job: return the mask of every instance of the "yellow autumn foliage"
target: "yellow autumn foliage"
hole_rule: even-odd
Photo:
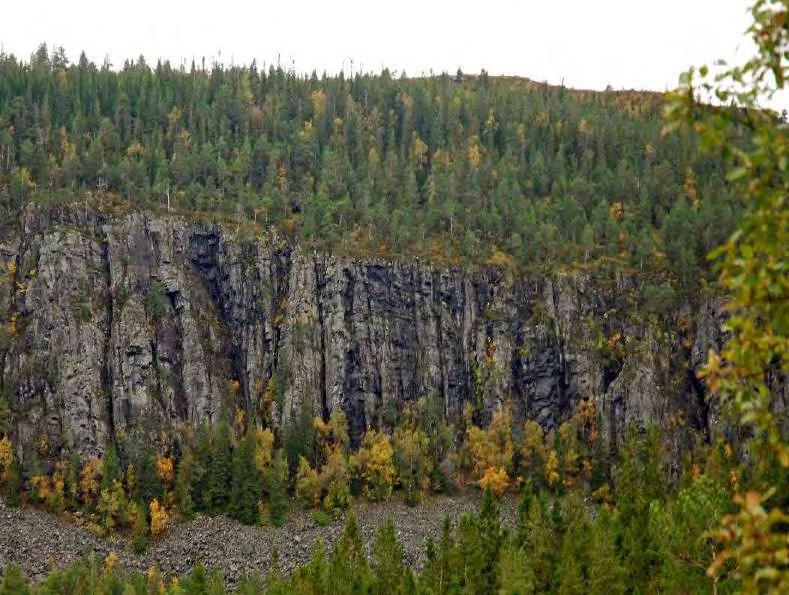
[[[544,470],[546,483],[551,487],[555,487],[560,480],[559,469],[559,458],[555,449],[551,449],[548,454],[545,464],[545,468]]]
[[[320,504],[322,492],[320,477],[316,470],[312,468],[306,458],[300,456],[299,463],[295,483],[295,492],[296,498],[304,508],[312,508],[316,507]]]
[[[7,435],[0,440],[0,480],[6,481],[10,474],[14,459],[14,454],[12,442]]]
[[[391,494],[396,477],[396,472],[394,460],[394,451],[391,441],[386,434],[372,429],[365,433],[362,444],[357,452],[351,459],[353,468],[362,480],[364,486],[363,490],[366,497],[372,501],[382,501],[387,499]]]
[[[157,477],[167,486],[171,486],[174,479],[174,465],[171,457],[157,456],[155,464]]]
[[[328,422],[324,422],[320,417],[315,417],[313,421],[313,427],[316,433],[316,442],[321,453],[327,458],[334,447],[338,446],[345,450],[347,449],[350,443],[347,418],[344,412],[341,408],[335,408],[332,412]]]
[[[495,247],[487,260],[486,264],[493,267],[502,268],[509,268],[514,266],[514,260],[512,256]]]
[[[150,524],[151,536],[155,538],[163,534],[169,519],[169,516],[164,506],[160,505],[157,499],[154,498],[151,502],[149,507],[150,513]]]
[[[467,430],[467,464],[474,480],[479,480],[489,468],[497,469],[502,468],[507,472],[511,471],[514,450],[512,439],[512,418],[510,408],[506,407],[495,413],[489,426],[485,429],[472,425]]]
[[[79,487],[80,497],[84,504],[92,504],[98,495],[99,491],[99,476],[101,469],[101,462],[99,458],[95,457],[91,457],[85,464],[80,472]]]
[[[483,490],[490,490],[494,497],[499,498],[506,490],[509,486],[510,480],[506,470],[502,468],[495,468],[491,467],[484,472],[481,478],[477,481],[477,485]]]
[[[38,475],[33,475],[30,479],[30,483],[33,489],[34,494],[39,501],[43,502],[47,501],[51,493],[51,484],[48,476],[42,474]]]
[[[65,506],[65,492],[66,476],[68,469],[68,465],[66,461],[60,460],[55,463],[51,481],[51,491],[48,502],[52,509],[59,512],[63,510]]]
[[[350,481],[347,458],[341,448],[338,446],[333,448],[320,474],[321,485],[325,495],[323,499],[323,505],[326,510],[333,512],[337,512],[345,508],[350,504],[351,498],[350,489],[349,485]]]
[[[273,460],[274,444],[274,434],[272,430],[268,428],[264,429],[257,428],[255,436],[255,451],[254,456],[256,469],[264,476],[268,471]]]
[[[542,466],[546,457],[545,437],[542,427],[535,421],[531,420],[527,420],[524,424],[521,452],[522,465],[526,471],[536,475],[541,473]]]
[[[118,556],[113,550],[106,557],[104,563],[104,571],[106,575],[112,574],[117,565],[118,561]]]

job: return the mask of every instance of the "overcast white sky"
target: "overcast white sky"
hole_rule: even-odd
[[[575,87],[601,89],[606,87],[663,90],[674,87],[679,73],[691,65],[744,54],[749,46],[743,34],[749,23],[748,0],[402,0],[393,3],[368,0],[307,1],[303,0],[214,1],[130,0],[26,1],[6,0],[0,25],[0,41],[5,52],[27,57],[40,42],[63,46],[73,60],[83,50],[98,63],[107,55],[114,66],[142,54],[153,63],[158,57],[176,63],[205,57],[207,62],[248,63],[255,57],[260,65],[278,61],[301,72],[351,70],[380,71],[383,66],[412,75],[461,69],[472,74],[483,68],[492,74],[521,75]]]

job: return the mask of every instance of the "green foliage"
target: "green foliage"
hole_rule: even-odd
[[[335,446],[321,472],[321,482],[325,487],[324,491],[323,506],[325,510],[337,515],[351,504],[350,477],[347,460],[341,448]]]
[[[207,475],[203,500],[209,512],[218,513],[224,510],[228,503],[228,488],[231,478],[231,457],[232,459],[229,424],[224,416],[220,421],[211,439],[206,471]]]
[[[10,404],[11,398],[4,386],[0,391],[0,435],[7,434],[11,431],[11,409]]]
[[[406,575],[409,571],[403,560],[404,552],[402,546],[397,540],[394,522],[389,518],[379,529],[376,535],[373,547],[373,562],[372,566],[375,576],[375,580],[373,592],[380,595],[397,594],[405,594],[405,581]]]
[[[27,63],[0,53],[0,205],[10,217],[30,201],[72,201],[92,192],[95,206],[207,212],[211,216],[246,220],[240,229],[276,226],[290,239],[340,251],[388,256],[419,255],[454,263],[467,261],[509,270],[514,266],[582,264],[588,267],[613,258],[671,284],[696,284],[709,228],[726,234],[740,207],[737,196],[722,184],[720,162],[698,156],[693,136],[661,137],[663,95],[650,93],[589,93],[509,78],[437,76],[395,79],[387,72],[346,77],[303,77],[281,68],[223,67],[176,69],[166,62],[152,69],[144,61],[130,62],[121,70],[98,67],[84,58],[72,64],[45,51]],[[169,311],[159,285],[151,286],[149,311],[154,320]],[[687,208],[677,209],[676,196],[682,196]],[[292,471],[298,457],[289,457]]]
[[[122,473],[116,445],[114,443],[109,445],[102,462],[101,481],[100,485],[101,489],[108,489],[114,482],[118,481],[122,478],[121,473]]]
[[[283,445],[290,473],[293,474],[297,471],[300,457],[304,457],[309,461],[314,459],[315,443],[315,431],[313,425],[313,420],[311,411],[304,407],[299,411],[299,415],[288,422],[284,429],[284,436]]]
[[[365,593],[370,592],[374,582],[374,576],[368,563],[363,541],[355,515],[350,513],[341,537],[336,544],[331,554],[329,574],[334,585],[337,593]]]
[[[655,553],[659,558],[661,572],[658,579],[661,590],[667,592],[697,592],[712,588],[705,571],[715,557],[719,549],[712,537],[714,529],[725,512],[731,508],[730,500],[726,490],[706,475],[699,475],[688,487],[681,490],[674,499],[665,505],[656,500],[652,503],[649,515],[649,540]]]
[[[428,488],[431,469],[430,450],[430,440],[428,436],[423,430],[403,427],[397,427],[394,433],[394,457],[398,478],[407,503],[412,506],[418,504],[421,499],[422,493]]]
[[[0,595],[26,595],[30,593],[28,582],[24,576],[19,566],[14,564],[9,564],[4,570],[2,581],[0,581]]]
[[[665,110],[668,131],[690,127],[698,134],[702,150],[721,158],[727,170],[726,179],[745,199],[745,211],[735,232],[711,254],[729,297],[728,339],[719,354],[711,349],[704,375],[709,388],[733,414],[744,433],[753,435],[749,446],[759,460],[777,463],[780,478],[789,475],[789,444],[784,413],[776,401],[782,390],[778,386],[789,371],[789,284],[786,267],[789,260],[789,161],[788,124],[785,112],[780,116],[762,106],[785,91],[789,74],[789,14],[785,0],[756,0],[751,7],[752,23],[748,30],[755,51],[752,57],[739,67],[718,62],[714,71],[705,66],[684,73]],[[718,542],[723,546],[708,571],[714,581],[724,576],[731,561],[747,592],[777,592],[789,589],[789,547],[785,538],[789,507],[785,496],[778,499],[769,513],[762,506],[770,492],[753,491],[734,497],[741,510],[724,517]],[[713,98],[720,106],[701,105],[697,97]]]
[[[134,552],[139,553],[144,552],[147,547],[149,534],[148,529],[148,524],[146,520],[147,509],[142,505],[137,503],[132,505],[131,517],[132,515],[131,530],[132,545]]]
[[[178,511],[179,518],[184,521],[190,520],[194,514],[193,487],[193,481],[196,462],[193,453],[188,449],[182,456],[178,464],[175,482],[175,500]]]
[[[157,321],[162,319],[170,310],[170,304],[166,289],[163,283],[159,281],[152,281],[145,298],[145,305],[146,311],[151,318]]]
[[[164,487],[156,472],[156,455],[147,445],[140,453],[136,460],[135,468],[137,472],[135,485],[134,498],[138,503],[142,504],[144,510],[147,510],[147,505],[155,499],[161,501],[164,499]]]
[[[310,514],[310,518],[319,526],[324,527],[328,526],[334,521],[334,517],[329,514],[325,511],[321,509],[316,509],[318,510],[313,510]]]
[[[258,508],[258,503],[261,493],[261,481],[255,463],[255,434],[254,430],[248,430],[233,454],[230,500],[228,509],[230,516],[246,524],[255,524],[259,517]],[[270,473],[278,472],[272,467]]]
[[[276,450],[267,479],[267,486],[270,509],[270,517],[271,523],[275,526],[280,526],[284,524],[287,518],[288,504],[287,488],[288,474],[287,464],[281,450]]]

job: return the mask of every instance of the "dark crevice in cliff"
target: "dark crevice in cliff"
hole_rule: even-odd
[[[324,420],[327,422],[330,414],[327,400],[326,359],[326,327],[324,319],[323,304],[323,295],[325,287],[325,277],[322,273],[322,268],[320,265],[318,255],[313,255],[313,273],[315,277],[316,296],[315,297],[316,302],[317,320],[319,331],[318,335],[319,373],[319,394],[320,398],[321,414]]]
[[[709,421],[709,404],[707,397],[705,386],[698,377],[696,371],[692,368],[687,368],[686,373],[687,384],[695,397],[695,405],[692,409],[694,415],[691,419],[691,423],[692,427],[703,434],[706,443],[709,444],[711,440]]]
[[[112,272],[110,263],[109,244],[108,238],[104,236],[101,243],[103,272],[105,276],[105,284],[107,295],[105,312],[106,324],[103,351],[103,361],[101,367],[101,384],[106,397],[106,411],[108,426],[108,433],[112,441],[116,435],[116,429],[114,412],[113,387],[112,352],[114,320],[115,298],[116,289],[112,277]]]
[[[274,289],[277,304],[287,305],[290,292],[290,277],[293,264],[293,251],[288,248],[281,252],[277,251],[271,254],[271,264],[270,269],[271,277],[267,280]],[[264,372],[267,381],[280,367],[280,352],[282,345],[282,325],[275,324],[272,331],[274,336],[270,348],[271,357],[269,369]],[[250,404],[253,401],[250,396]],[[285,312],[282,312],[284,318]]]
[[[618,358],[610,361],[603,362],[602,367],[602,393],[605,394],[613,382],[617,379],[623,368],[624,362]]]
[[[440,309],[434,306],[431,311],[436,330],[436,344],[439,364],[440,384],[442,393],[443,409],[443,414],[445,420],[449,415],[448,407],[449,399],[449,378],[447,362],[445,354],[443,323]],[[431,280],[431,303],[435,305],[442,305],[443,303],[440,299],[438,290],[440,275],[437,271],[432,271],[428,274]],[[434,395],[427,395],[429,399]]]
[[[173,413],[177,420],[188,419],[188,398],[186,392],[184,373],[184,357],[183,352],[184,332],[183,321],[175,307],[176,300],[173,294],[171,298],[173,305],[173,309],[176,314],[175,322],[176,326],[174,335],[173,348],[175,359],[171,364],[173,375]]]

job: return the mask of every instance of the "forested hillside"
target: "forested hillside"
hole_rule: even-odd
[[[691,135],[661,135],[663,96],[652,93],[575,91],[513,78],[456,75],[411,79],[380,75],[304,77],[281,69],[198,64],[174,69],[168,62],[151,67],[143,60],[99,67],[83,56],[73,65],[61,51],[42,47],[27,60],[0,54],[0,196],[7,221],[12,222],[23,203],[32,200],[68,201],[90,195],[96,205],[121,202],[129,209],[148,207],[192,211],[279,227],[293,238],[342,252],[393,257],[414,255],[440,261],[527,266],[567,264],[586,266],[613,258],[616,267],[647,271],[654,283],[687,286],[698,282],[706,253],[728,236],[742,207],[724,182],[721,161],[699,156]]]
[[[136,574],[142,551],[165,542],[168,525],[224,514],[246,525],[283,526],[296,509],[299,524],[330,529],[331,553],[316,541],[311,562],[283,573],[274,552],[265,578],[229,566],[231,583],[244,593],[375,593],[785,593],[789,587],[789,368],[786,359],[789,330],[789,150],[786,117],[760,107],[789,81],[789,14],[783,1],[755,0],[750,33],[759,53],[741,67],[690,70],[673,93],[577,91],[522,79],[458,74],[412,78],[375,75],[303,76],[278,68],[129,63],[101,66],[40,47],[27,61],[0,53],[0,492],[5,505],[44,508],[102,537],[116,536],[124,552],[54,570],[34,591],[219,593],[230,587],[201,565],[201,552],[179,550],[181,578]],[[479,514],[463,514],[425,545],[421,570],[406,555],[393,522],[385,522],[365,545],[353,513],[356,506],[384,506],[393,499],[411,505],[481,491]],[[40,570],[23,547],[0,550],[0,595],[28,589],[20,568]],[[497,500],[518,497],[518,516],[501,522]]]

